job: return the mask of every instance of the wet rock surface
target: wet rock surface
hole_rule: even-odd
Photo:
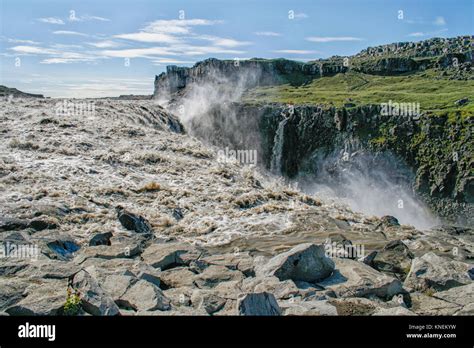
[[[119,309],[111,297],[102,289],[97,280],[86,271],[84,269],[74,276],[72,283],[72,287],[77,290],[82,294],[81,299],[81,307],[88,313],[95,315],[116,315],[119,313]]]
[[[257,274],[268,276],[275,276],[282,281],[289,279],[296,281],[314,282],[328,277],[334,269],[334,262],[325,255],[325,251],[322,245],[303,244],[296,247],[285,253],[276,256],[269,260],[267,264],[257,270]]]
[[[431,289],[437,291],[447,290],[453,287],[469,284],[474,280],[474,270],[473,265],[453,260],[447,260],[431,252],[419,258],[415,258],[412,263],[410,272],[405,281],[405,285],[417,289],[426,290]]]
[[[139,311],[151,311],[158,310],[165,311],[171,308],[169,299],[165,297],[160,288],[153,284],[144,280],[140,280],[129,288],[120,298],[119,301],[121,304]]]
[[[47,315],[61,315],[64,303],[64,290],[67,286],[67,280],[44,280],[39,283],[33,284],[29,286],[25,289],[26,297],[17,302],[13,305],[6,308],[5,312],[11,315],[38,315],[42,316]]]
[[[265,292],[261,293],[254,293],[246,294],[243,298],[238,300],[238,314],[245,316],[276,316],[281,314],[281,311],[273,295]]]
[[[411,263],[414,255],[402,241],[398,240],[389,243],[379,252],[375,254],[374,258],[368,263],[376,269],[380,271],[397,277],[403,280],[410,269]]]
[[[366,297],[375,296],[389,301],[393,296],[404,292],[402,284],[399,280],[383,274],[360,262],[348,259],[335,259],[336,267],[334,273],[329,277],[317,284],[323,288],[334,291],[337,297]]]

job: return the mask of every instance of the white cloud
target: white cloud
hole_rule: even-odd
[[[63,20],[59,18],[55,17],[48,17],[44,18],[39,18],[38,21],[46,23],[53,24],[63,25],[65,24]]]
[[[247,45],[251,44],[250,42],[234,40],[235,39],[221,38],[215,38],[217,39],[213,40],[214,45],[218,46],[227,47],[231,47],[229,48]]]
[[[148,48],[137,48],[133,49],[113,50],[105,50],[100,52],[103,56],[121,58],[153,58],[154,56],[165,55],[176,55],[176,53],[169,50],[169,48],[163,47],[152,47]]]
[[[81,22],[94,20],[101,21],[110,21],[110,19],[98,16],[92,16],[88,15],[80,16],[76,16],[75,13],[74,14],[69,16],[68,19],[69,21],[74,22]]]
[[[46,54],[53,54],[57,53],[57,51],[50,49],[41,47],[29,46],[19,45],[21,46],[15,46],[10,48],[10,50],[14,51],[14,52],[22,54],[41,54],[39,55]]]
[[[214,46],[205,46],[183,45],[176,45],[169,47],[159,47],[139,48],[116,50],[105,50],[100,52],[100,54],[107,57],[126,58],[143,58],[156,59],[156,56],[195,56],[211,54],[241,54],[245,52],[237,50],[231,50]]]
[[[215,36],[201,35],[203,36],[196,36],[192,38],[199,39],[210,41],[216,46],[227,47],[231,48],[236,47],[248,45],[252,44],[251,42],[243,41],[239,41],[234,39],[228,38],[217,37]]]
[[[433,20],[431,21],[423,19],[424,18],[419,17],[412,19],[407,19],[406,22],[410,24],[423,25],[427,25],[444,26],[447,24],[445,18],[442,16],[438,16]]]
[[[141,42],[152,43],[176,43],[180,41],[179,39],[171,35],[160,33],[139,32],[137,33],[123,34],[115,35],[112,37],[123,39]]]
[[[439,16],[437,17],[436,17],[433,23],[433,24],[438,26],[442,26],[446,25],[446,22],[444,18],[445,17]]]
[[[120,44],[114,41],[110,40],[106,40],[91,43],[93,42],[88,43],[88,44],[97,48],[104,48],[102,49],[108,48],[112,48],[119,47],[120,45]]]
[[[41,43],[39,42],[38,42],[30,40],[14,39],[8,39],[7,41],[10,43],[20,43],[24,44],[37,45]]]
[[[307,37],[306,40],[312,42],[317,42],[321,43],[332,42],[351,41],[360,41],[364,40],[364,39],[356,37]]]
[[[426,34],[428,33],[420,32],[414,32],[407,35],[410,37],[420,37],[428,35]]]
[[[167,58],[161,58],[153,60],[154,65],[176,64],[193,64],[196,62],[194,61],[187,61],[175,59]]]
[[[82,47],[81,45],[71,44],[52,44],[51,47],[55,49],[82,49]]]
[[[274,50],[273,52],[277,53],[294,54],[300,55],[313,54],[319,53],[321,52],[310,50],[296,50],[288,49],[286,50]]]
[[[190,28],[194,26],[209,26],[222,23],[224,22],[221,20],[193,19],[185,20],[186,19],[181,20],[160,20],[154,21],[148,24],[142,31],[149,32],[159,33],[178,34],[186,34],[190,32]]]
[[[199,46],[188,45],[180,47],[174,47],[179,51],[179,55],[193,56],[213,54],[244,54],[245,51],[236,50],[232,50],[214,46]]]
[[[40,64],[66,64],[84,62],[88,62],[93,61],[93,59],[83,58],[48,58],[41,61],[40,60]]]
[[[90,20],[105,21],[110,21],[110,19],[98,16],[86,16],[86,20]]]
[[[218,20],[196,19],[182,20],[160,20],[154,21],[148,24],[138,32],[121,34],[113,36],[116,38],[124,39],[134,41],[150,43],[177,43],[182,41],[182,35],[192,35],[191,27],[196,26],[210,26],[223,22]]]
[[[70,48],[77,48],[75,47],[70,47],[73,45],[60,45],[56,44],[54,48],[21,45],[10,48],[13,51],[18,54],[27,55],[37,55],[48,56],[39,63],[45,64],[49,64],[81,62],[92,62],[102,57],[92,54],[86,54],[79,52],[70,51],[63,50]],[[81,49],[81,46],[77,47]]]
[[[265,31],[261,32],[255,32],[256,35],[261,36],[269,36],[274,37],[281,36],[281,34],[276,32],[268,31]]]
[[[54,31],[53,34],[58,35],[66,35],[83,36],[89,36],[89,35],[82,33],[74,31],[71,31],[61,30],[59,31]]]
[[[69,30],[59,30],[53,31],[53,35],[78,36],[90,37],[97,39],[84,42],[85,47],[77,45],[52,44],[45,47],[34,46],[30,43],[13,47],[10,52],[19,55],[35,55],[42,56],[41,64],[65,64],[81,62],[94,62],[102,59],[115,58],[137,58],[150,59],[154,65],[167,64],[193,64],[199,56],[226,55],[241,55],[247,52],[237,48],[252,44],[252,42],[238,40],[233,38],[199,34],[194,32],[194,27],[213,26],[223,22],[219,20],[197,19],[179,20],[158,20],[145,24],[143,28],[135,32],[124,33],[108,36],[101,36],[89,35],[81,32]],[[72,21],[80,21],[92,18],[92,16],[78,16],[74,15]],[[135,42],[134,47],[127,47],[128,43],[123,40]],[[203,44],[195,44],[200,40],[207,41]]]
[[[191,28],[194,26],[211,26],[223,22],[218,20],[197,19],[181,20],[157,20],[147,24],[146,26],[137,32],[133,33],[127,33],[115,35],[112,37],[127,40],[148,43],[156,43],[171,44],[182,43],[183,35],[193,35]],[[234,42],[227,41],[223,41],[222,44],[232,45]]]
[[[232,38],[226,38],[209,35],[198,35],[193,32],[193,27],[198,26],[212,26],[223,22],[219,20],[195,19],[184,20],[159,20],[149,23],[137,32],[114,35],[113,38],[147,43],[155,43],[162,44],[162,46],[149,47],[115,50],[105,50],[100,53],[108,57],[157,59],[157,56],[163,55],[172,56],[196,56],[210,54],[240,54],[245,52],[238,50],[231,49],[251,44],[251,42],[236,40]],[[194,45],[188,42],[191,40],[205,40],[212,43],[208,46]]]
[[[447,27],[436,31],[424,32],[414,32],[407,35],[409,37],[419,37],[434,36],[438,35],[444,32],[448,31]]]

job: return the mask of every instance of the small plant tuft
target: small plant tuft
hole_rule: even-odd
[[[432,297],[435,293],[436,291],[432,288],[427,288],[424,292],[424,294],[430,297]]]
[[[67,298],[65,303],[63,307],[63,311],[64,315],[71,316],[73,316],[78,315],[81,309],[81,304],[82,300],[81,300],[79,291],[74,290],[68,287],[67,292]]]

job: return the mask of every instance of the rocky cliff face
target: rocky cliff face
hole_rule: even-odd
[[[451,38],[434,38],[417,42],[401,42],[373,47],[366,48],[356,55],[356,57],[369,57],[396,55],[403,55],[413,57],[436,57],[451,52],[464,53],[472,58],[472,36],[468,35]]]
[[[207,84],[231,84],[238,85],[242,88],[251,88],[257,86],[261,86],[277,84],[287,82],[294,78],[299,78],[308,80],[321,73],[319,66],[281,59],[275,60],[265,60],[255,59],[242,61],[232,60],[226,60],[209,59],[200,62],[191,68],[172,66],[168,66],[166,73],[161,74],[155,78],[155,88],[154,97],[158,99],[168,98],[173,94],[182,90],[194,84],[202,85]]]

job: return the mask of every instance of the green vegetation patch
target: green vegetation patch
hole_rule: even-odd
[[[337,107],[348,107],[361,105],[386,103],[390,101],[398,103],[418,103],[422,112],[429,112],[440,115],[445,114],[456,116],[460,114],[463,119],[474,115],[474,80],[463,80],[449,79],[449,76],[443,77],[439,71],[433,69],[422,72],[393,76],[383,76],[371,75],[355,72],[340,73],[329,77],[316,78],[309,83],[298,86],[292,85],[288,83],[276,86],[256,88],[248,91],[244,96],[244,101],[252,103],[264,103],[268,102],[316,105],[333,105]],[[463,105],[456,105],[456,101],[468,97],[468,102]]]

